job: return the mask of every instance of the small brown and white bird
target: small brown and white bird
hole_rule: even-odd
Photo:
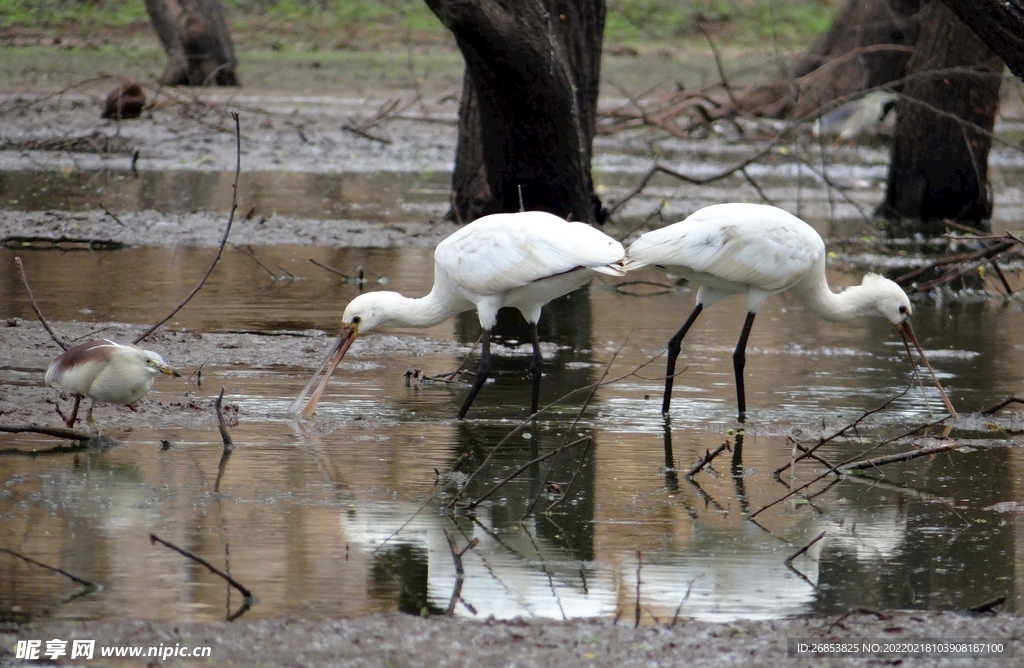
[[[87,420],[95,430],[96,426],[91,413],[96,402],[112,403],[132,406],[149,392],[158,373],[179,377],[179,373],[165,363],[160,355],[131,344],[121,344],[107,339],[98,341],[90,341],[67,350],[53,360],[46,371],[45,382],[49,386],[70,390],[76,394],[75,408],[66,423],[69,428],[73,425],[81,398],[86,396],[91,399]]]

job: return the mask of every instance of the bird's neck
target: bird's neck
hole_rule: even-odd
[[[837,322],[845,321],[877,313],[875,306],[875,300],[870,290],[866,289],[864,285],[851,286],[840,293],[834,293],[829,287],[825,278],[824,268],[816,279],[811,281],[803,291],[804,303],[815,316],[828,321]]]
[[[396,327],[413,327],[420,328],[433,326],[442,323],[468,307],[445,298],[436,288],[424,297],[416,298],[406,297],[398,293],[379,293],[387,295],[387,321],[381,325]]]

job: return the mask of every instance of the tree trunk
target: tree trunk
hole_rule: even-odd
[[[1001,57],[1012,73],[1019,78],[1024,79],[1024,0],[940,0],[994,52]]]
[[[896,106],[897,122],[885,200],[878,211],[890,220],[911,219],[915,221],[910,231],[894,224],[893,231],[938,234],[944,231],[943,218],[967,221],[975,225],[986,224],[993,208],[987,184],[987,162],[998,99],[1003,65],[1000,59],[942,3],[934,2],[930,6],[919,37],[917,49],[908,65],[908,74],[902,97]]]
[[[233,51],[233,46],[222,5],[219,0],[144,0],[147,12],[168,56],[168,62],[160,79],[160,84],[171,86],[182,85],[199,86],[210,85],[233,86],[239,85],[236,74],[237,63]]]
[[[603,0],[540,0],[528,3],[508,3],[503,0],[425,0],[428,6],[454,35],[466,63],[450,216],[465,222],[489,213],[519,211],[520,205],[529,210],[542,210],[588,223],[601,221],[601,203],[594,192],[590,171],[595,126],[605,8]]]
[[[796,60],[788,71],[771,83],[748,92],[740,100],[740,109],[774,118],[803,117],[839,98],[902,79],[917,39],[920,26],[919,12],[929,0],[850,0],[833,21],[829,29],[808,52]]]

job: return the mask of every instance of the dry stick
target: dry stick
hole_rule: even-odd
[[[880,406],[876,408],[865,412],[853,422],[847,425],[838,431],[826,437],[821,438],[816,445],[806,450],[802,454],[783,466],[775,470],[772,474],[777,476],[789,468],[793,464],[811,456],[816,450],[831,441],[843,435],[851,429],[856,430],[857,425],[868,417],[885,409],[896,400],[906,395],[913,386],[911,385],[900,393],[888,399]]]
[[[736,105],[737,101],[726,76],[722,60],[718,50],[710,35],[701,21],[698,21],[697,25],[708,44],[713,56],[722,86],[726,92],[732,105]]]
[[[245,254],[272,277],[276,281],[283,277],[281,277],[276,274],[259,260],[252,251],[232,243],[228,242],[228,245]]]
[[[730,450],[730,444],[727,439],[725,442],[716,448],[713,452],[708,452],[706,449],[706,453],[685,475],[686,478],[691,478],[725,450]]]
[[[747,516],[749,520],[765,510],[808,488],[813,484],[836,472],[842,467],[856,461],[874,450],[887,444],[910,435],[927,428],[944,422],[950,418],[948,415],[941,418],[919,426],[894,438],[883,441],[863,452],[831,468],[827,471],[801,486],[793,489],[788,493],[775,501],[761,507],[761,508]]]
[[[1006,596],[1002,595],[981,604],[968,608],[967,611],[974,614],[983,614],[989,612],[994,608],[1005,603],[1006,601]]]
[[[231,112],[231,116],[235,123],[236,145],[236,167],[234,181],[232,187],[233,191],[231,207],[228,221],[216,255],[209,268],[199,283],[186,298],[165,317],[133,340],[132,344],[137,344],[146,338],[183,308],[202,288],[216,266],[221,257],[229,235],[237,207],[237,194],[241,165],[241,145],[239,116],[237,112]]]
[[[5,433],[35,433],[64,439],[80,441],[89,441],[97,438],[96,434],[69,428],[44,426],[35,424],[27,425],[0,425],[0,432]]]
[[[574,389],[541,408],[533,415],[524,420],[511,431],[493,447],[479,467],[467,478],[456,494],[455,499],[449,504],[452,508],[472,481],[485,467],[500,447],[506,443],[534,420],[537,416],[548,411],[565,400],[584,390],[594,389],[603,385],[610,385],[629,377],[636,376],[639,371],[660,358],[664,353],[660,353],[654,357],[641,364],[628,373],[616,378],[606,381],[601,381]]]
[[[808,543],[786,558],[785,564],[791,566],[793,561],[798,557],[807,552],[813,545],[819,541],[826,535],[826,531],[823,531]]]
[[[461,595],[461,591],[465,576],[464,568],[462,560],[462,556],[470,549],[476,546],[479,542],[479,538],[472,539],[460,552],[451,533],[446,529],[444,529],[444,534],[448,543],[454,562],[456,573],[455,584],[449,604],[445,614],[450,617],[454,614],[455,607]]]
[[[623,342],[613,354],[610,359],[597,383],[585,400],[573,422],[566,432],[567,436],[573,432],[600,384],[607,376],[615,360],[630,338],[633,331],[629,331]],[[541,491],[533,500],[524,515],[523,520],[533,511],[554,470],[554,461],[546,472],[543,482],[539,485]],[[589,449],[589,444],[573,473],[572,480],[575,480],[585,461],[586,454]],[[567,489],[558,500],[549,506],[548,511],[567,497]]]
[[[520,475],[534,465],[560,453],[565,450],[585,442],[589,443],[593,436],[588,435],[562,445],[555,449],[528,462],[496,484],[489,490],[479,498],[469,503],[465,508],[470,509],[474,508],[491,496],[506,484]]]
[[[223,446],[223,452],[227,453],[233,451],[234,447],[232,440],[228,431],[222,411],[222,401],[225,389],[222,385],[219,394],[214,404],[218,421],[219,430],[222,438]]]
[[[635,628],[639,627],[641,616],[641,601],[640,597],[641,583],[642,553],[639,549],[636,553],[637,558],[636,581],[636,600],[634,612],[635,622]]]
[[[954,443],[944,444],[922,448],[918,450],[879,457],[877,458],[858,461],[848,464],[841,465],[835,469],[840,472],[844,472],[854,470],[861,470],[895,462],[905,461],[920,457],[943,452],[955,449],[958,445]]]
[[[1019,403],[1024,404],[1024,397],[1011,396],[998,404],[987,409],[981,411],[981,415],[991,415],[1012,403]]]
[[[998,263],[996,258],[991,258],[990,263],[999,279],[1008,298],[1013,295],[1014,291],[1009,284],[1001,268]]]
[[[347,281],[351,279],[349,276],[337,270],[319,262],[313,258],[309,258],[309,262],[317,266],[333,273],[342,277]]]
[[[682,608],[689,598],[693,585],[698,578],[703,576],[698,575],[689,582],[686,594],[676,609],[670,625],[674,627],[678,620]]]
[[[557,498],[545,509],[544,513],[550,513],[553,508],[563,503],[565,499],[569,497],[569,493],[573,487],[578,475],[582,469],[582,465],[589,453],[589,448],[593,442],[593,438],[588,438],[580,458],[580,462],[574,471],[573,474],[565,488]]]
[[[240,592],[244,597],[246,602],[251,605],[253,601],[253,595],[249,590],[239,583],[229,575],[220,570],[202,558],[159,537],[154,533],[150,533],[149,536],[151,543],[159,543],[206,567],[212,573],[221,577]]]
[[[15,257],[15,263],[18,269],[21,280],[28,294],[31,306],[44,328],[55,342],[64,350],[68,350],[68,346],[60,339],[50,327],[44,317],[35,300],[24,271],[22,262],[20,257]]]
[[[82,585],[91,591],[101,589],[99,585],[78,577],[60,568],[54,567],[36,560],[5,547],[0,547],[0,552],[4,552],[29,563],[63,575],[77,583]]]

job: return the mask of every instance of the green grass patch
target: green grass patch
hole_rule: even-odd
[[[299,46],[304,49],[351,48],[375,48],[385,44],[451,45],[447,32],[422,0],[222,0],[236,41],[257,48],[287,49]],[[720,40],[740,46],[762,43],[766,38],[775,39],[782,47],[795,48],[808,44],[827,27],[841,0],[608,0],[605,39],[608,44],[662,45],[671,46],[700,35],[699,26],[703,25]],[[68,34],[115,41],[118,29],[128,26],[143,27],[149,23],[142,0],[0,0],[0,25],[10,30],[53,31],[55,37]]]

